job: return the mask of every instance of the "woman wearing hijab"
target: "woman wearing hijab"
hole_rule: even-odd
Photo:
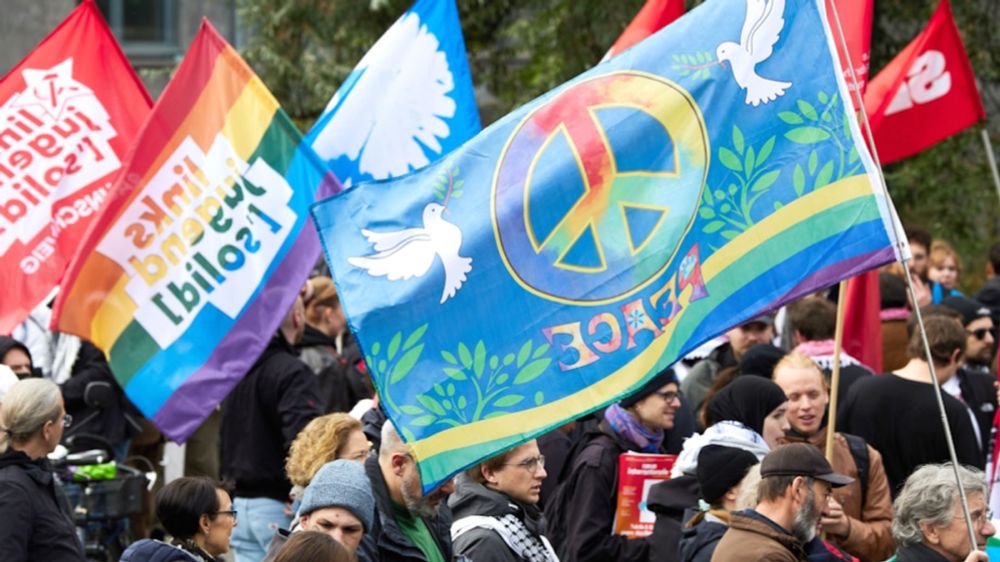
[[[785,413],[787,409],[787,398],[781,388],[768,379],[758,376],[741,375],[711,398],[706,410],[707,428],[704,433],[694,435],[687,440],[672,470],[671,479],[652,486],[647,500],[649,509],[658,515],[654,529],[651,551],[653,559],[675,560],[682,531],[682,522],[690,519],[703,496],[696,475],[699,453],[706,445],[720,445],[748,451],[760,459],[779,444],[789,426]]]

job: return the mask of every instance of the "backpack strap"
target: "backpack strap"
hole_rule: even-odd
[[[856,465],[860,482],[861,492],[861,501],[862,509],[865,504],[867,496],[867,492],[869,483],[870,459],[866,441],[862,438],[853,434],[843,433],[839,433],[846,439],[852,456]]]

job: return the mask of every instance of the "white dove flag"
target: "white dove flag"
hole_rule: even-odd
[[[335,94],[306,138],[319,156],[325,160],[345,187],[364,181],[381,180],[401,176],[428,165],[477,134],[481,126],[455,0],[419,0],[396,21],[365,55]]]
[[[383,409],[411,448],[426,492],[464,468],[619,399],[704,342],[753,316],[896,258],[898,236],[875,167],[858,128],[822,0],[709,0],[636,46],[507,115],[437,162],[400,178],[357,185],[311,207],[351,330],[357,337]]]

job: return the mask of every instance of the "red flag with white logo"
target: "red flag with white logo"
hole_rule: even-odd
[[[78,247],[86,229],[111,195],[109,190],[134,137],[153,105],[146,90],[132,69],[93,0],[83,0],[58,27],[0,81],[0,288],[0,333],[8,333],[54,290]]]
[[[853,94],[854,84],[848,64],[848,59],[845,55],[836,24],[839,19],[847,47],[850,63],[854,70],[854,75],[862,93],[865,93],[870,65],[870,49],[873,18],[873,0],[826,0],[827,18],[833,30],[838,54],[844,77],[849,89]],[[851,101],[857,111],[857,102],[852,94]],[[833,10],[835,6],[837,19],[835,19]]]
[[[864,98],[881,163],[885,164],[907,158],[984,119],[985,114],[970,63],[953,17],[948,0],[942,0],[925,30],[918,36],[870,82]]]
[[[684,0],[647,0],[646,3],[616,41],[605,56],[604,60],[614,57],[657,32],[680,17],[684,12]]]

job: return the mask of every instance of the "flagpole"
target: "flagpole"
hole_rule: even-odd
[[[845,317],[847,286],[847,281],[841,281],[839,285],[839,291],[836,316],[835,339],[835,344],[831,377],[830,395],[827,430],[825,449],[825,456],[832,465],[833,458],[839,390],[842,347]]]
[[[981,130],[981,136],[994,183],[998,195],[998,199],[1000,199],[1000,173],[998,170],[994,152],[986,125],[984,125]]]
[[[921,338],[941,419],[946,441],[970,542],[974,549],[977,542],[976,535],[966,495],[959,472],[959,464],[944,404],[943,398],[926,332],[912,280],[911,272],[907,260],[900,259],[908,289],[913,305],[914,314]],[[880,186],[889,205],[889,212],[893,215],[894,225],[900,223],[887,188],[871,127],[864,104],[853,63],[850,59],[847,43],[836,6],[836,0],[829,0],[833,7],[831,11],[836,25],[839,40],[847,61],[847,65],[853,86],[853,94],[861,115],[863,127],[868,139],[872,157],[876,166]],[[898,247],[902,250],[903,240],[897,240]]]

